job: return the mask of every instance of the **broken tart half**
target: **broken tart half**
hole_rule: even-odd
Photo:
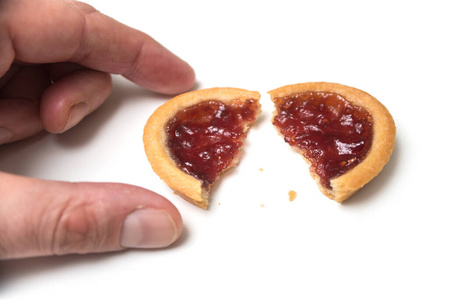
[[[365,92],[354,88],[334,83],[318,82],[313,82],[285,86],[269,92],[276,108],[272,121],[275,127],[286,142],[296,149],[305,159],[310,167],[310,173],[317,183],[322,193],[340,203],[352,195],[377,175],[388,161],[393,150],[396,131],[394,121],[388,110],[377,99]]]
[[[143,140],[147,157],[155,173],[169,185],[175,192],[188,201],[202,208],[208,208],[208,199],[211,188],[222,172],[237,164],[240,150],[248,130],[260,113],[260,93],[236,88],[211,88],[182,94],[166,102],[157,109],[148,120],[144,129]]]

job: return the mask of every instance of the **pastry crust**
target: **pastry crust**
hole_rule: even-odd
[[[320,184],[320,179],[316,173],[311,172],[312,177],[315,179],[321,192],[328,197],[340,203],[347,199],[375,177],[383,169],[384,165],[388,162],[393,150],[396,131],[394,121],[391,115],[384,105],[371,95],[361,90],[340,84],[323,82],[312,82],[308,83],[294,84],[278,88],[268,92],[273,100],[279,97],[285,97],[296,93],[312,91],[321,92],[330,92],[338,94],[342,96],[347,100],[355,105],[366,109],[373,119],[373,139],[371,148],[362,162],[344,174],[331,180],[330,182],[332,189],[328,189]],[[277,112],[275,110],[273,118],[275,117]],[[301,154],[301,150],[295,148]],[[310,164],[310,162],[304,157],[305,160]]]
[[[202,208],[206,209],[208,205],[209,190],[203,189],[201,181],[179,169],[166,146],[167,139],[165,129],[166,124],[172,119],[177,112],[191,106],[207,100],[217,100],[227,104],[238,104],[243,103],[249,99],[259,101],[260,97],[260,93],[236,88],[211,88],[185,93],[177,96],[166,102],[155,110],[145,125],[143,138],[146,155],[155,173],[163,180],[179,195],[191,203]],[[260,105],[256,114],[260,114]],[[245,132],[249,129],[249,125],[245,130]],[[235,165],[237,157],[233,164]]]

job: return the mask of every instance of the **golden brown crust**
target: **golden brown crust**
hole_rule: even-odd
[[[290,95],[296,93],[310,91],[317,91],[337,93],[355,105],[365,108],[369,112],[373,119],[373,139],[372,146],[365,159],[358,165],[344,174],[331,180],[332,191],[326,188],[320,184],[320,180],[317,174],[311,173],[318,185],[321,191],[328,197],[340,203],[347,199],[377,175],[389,160],[393,150],[396,131],[394,121],[386,107],[375,98],[367,93],[358,89],[340,84],[323,82],[311,82],[284,86],[268,92],[273,100],[276,98]]]
[[[143,138],[146,155],[155,173],[163,180],[179,195],[191,203],[205,209],[208,207],[208,201],[209,191],[202,188],[202,182],[194,177],[187,174],[178,168],[171,156],[166,146],[166,139],[165,126],[169,120],[171,120],[177,112],[191,106],[207,100],[218,100],[227,104],[242,103],[249,99],[251,99],[259,101],[261,95],[257,92],[234,88],[212,88],[185,93],[177,96],[166,102],[157,109],[155,111],[148,120],[145,126]],[[261,113],[259,108],[257,114]]]

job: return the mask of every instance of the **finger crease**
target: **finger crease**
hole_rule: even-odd
[[[56,217],[56,223],[54,226],[51,236],[51,253],[54,254],[58,254],[60,246],[60,242],[58,238],[58,233],[60,230],[63,217],[68,209],[68,206],[65,206],[58,214]]]
[[[139,63],[144,52],[145,43],[142,43],[138,50],[137,54],[134,58],[128,69],[122,74],[123,76],[128,78],[133,77],[136,72],[138,69]]]
[[[77,48],[74,52],[70,60],[70,61],[77,62],[84,61],[90,56],[93,51],[92,47],[88,47],[86,46],[88,42],[88,25],[89,21],[88,20],[91,15],[96,13],[100,13],[99,11],[93,8],[89,11],[84,11],[80,10],[83,16],[83,22],[81,30],[80,40]]]
[[[22,100],[30,103],[36,108],[39,110],[40,108],[40,103],[35,100],[25,97],[18,97],[11,95],[1,95],[0,97],[0,101],[7,100],[17,101],[21,101]]]

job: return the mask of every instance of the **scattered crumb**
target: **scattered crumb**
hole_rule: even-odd
[[[291,190],[288,192],[289,197],[289,201],[291,202],[295,200],[297,196],[297,193],[295,191]]]
[[[219,203],[218,201],[218,205],[221,205],[220,201]]]
[[[263,168],[259,168],[259,171],[262,172],[263,172]]]
[[[259,206],[263,208],[263,207],[266,205],[262,204]]]

